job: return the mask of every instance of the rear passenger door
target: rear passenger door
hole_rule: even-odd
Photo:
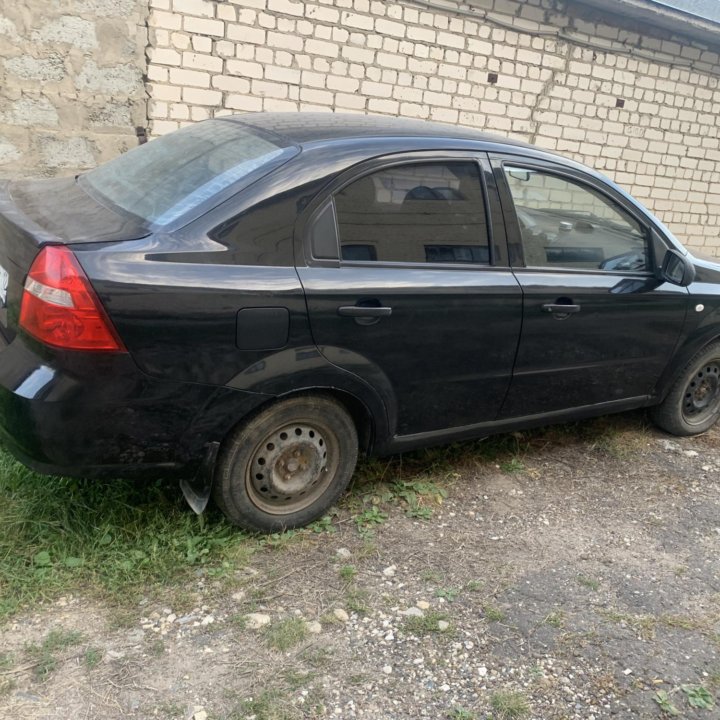
[[[493,229],[488,221],[490,204],[500,208],[488,160],[467,153],[413,154],[368,163],[341,177],[320,202],[306,228],[306,266],[297,268],[307,297],[312,334],[325,358],[365,379],[384,395],[395,436],[430,433],[495,419],[507,390],[521,324],[521,291],[508,266],[503,224]]]

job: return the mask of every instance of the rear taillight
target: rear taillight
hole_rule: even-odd
[[[65,349],[109,351],[126,351],[81,266],[71,250],[63,246],[46,246],[39,253],[32,264],[25,283],[22,299],[19,324],[22,329],[45,344]]]

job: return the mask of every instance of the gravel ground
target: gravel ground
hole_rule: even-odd
[[[0,716],[4,718],[163,718],[287,720],[317,718],[501,720],[505,718],[574,719],[678,717],[720,719],[720,430],[690,439],[675,439],[645,427],[641,414],[609,421],[603,434],[560,431],[536,438],[528,445],[518,436],[519,455],[501,465],[474,462],[471,454],[435,480],[448,497],[422,496],[422,507],[396,502],[365,511],[363,524],[344,507],[334,522],[334,532],[302,532],[274,539],[236,572],[229,585],[200,574],[179,602],[175,593],[162,602],[144,600],[128,614],[79,596],[66,598],[0,627],[0,645],[14,662],[0,671]],[[66,634],[50,671],[41,679],[23,649],[54,631]]]

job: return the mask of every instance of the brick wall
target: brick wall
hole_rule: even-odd
[[[653,209],[690,247],[720,254],[720,147],[718,142],[720,103],[720,61],[717,54],[681,38],[633,26],[618,17],[616,26],[573,3],[549,0],[473,0],[472,4],[438,0],[444,9],[430,9],[425,1],[325,0],[151,0],[148,81],[151,132],[158,136],[191,121],[230,112],[268,110],[326,110],[402,115],[476,127],[519,138],[568,155],[604,171]]]
[[[0,0],[0,177],[9,176],[72,174],[113,157],[137,143],[134,127],[146,125],[146,91],[144,86],[147,0],[65,0],[61,3],[44,0]]]

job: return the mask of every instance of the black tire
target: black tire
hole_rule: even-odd
[[[248,530],[270,533],[303,526],[317,519],[336,502],[348,485],[356,464],[358,452],[357,432],[352,419],[341,404],[330,398],[318,396],[299,396],[275,403],[235,430],[223,445],[216,470],[212,497],[230,522]]]
[[[658,426],[669,433],[680,436],[689,436],[703,433],[713,426],[720,416],[720,342],[714,342],[697,353],[679,374],[665,400],[650,411],[651,417]]]

